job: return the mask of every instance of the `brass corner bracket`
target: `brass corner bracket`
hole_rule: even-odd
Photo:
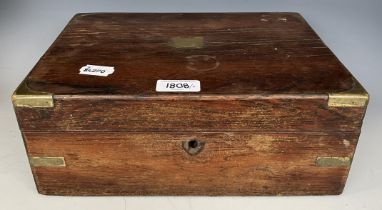
[[[64,157],[31,157],[29,158],[29,162],[31,166],[32,167],[65,167],[66,165]]]
[[[12,101],[15,107],[54,107],[53,96],[53,94],[44,92],[31,90],[27,85],[26,80],[26,78],[19,86],[13,94],[12,97]]]
[[[350,167],[352,160],[352,158],[350,157],[317,157],[316,162],[316,166],[323,167]]]
[[[369,100],[369,96],[367,92],[358,81],[354,78],[353,79],[353,85],[352,89],[343,92],[331,93],[328,94],[328,106],[331,107],[362,107],[366,106]]]

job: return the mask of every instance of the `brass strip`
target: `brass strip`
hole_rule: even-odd
[[[353,88],[347,91],[335,93],[329,93],[328,106],[331,107],[362,107],[367,105],[369,99],[369,95],[359,82],[354,78],[353,79]]]
[[[169,45],[175,48],[202,48],[204,44],[204,38],[199,36],[195,36],[197,37],[175,37],[171,38]]]
[[[31,166],[34,167],[65,167],[66,165],[64,157],[30,157],[29,160]]]
[[[12,97],[12,101],[15,107],[54,107],[53,96],[51,93],[49,93],[38,91],[31,90],[27,85],[26,80],[24,80],[19,86],[13,94]]]
[[[352,160],[352,158],[348,157],[317,157],[316,161],[316,165],[320,167],[350,167]]]

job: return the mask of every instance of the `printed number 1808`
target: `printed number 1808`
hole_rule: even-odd
[[[196,80],[157,80],[156,89],[157,92],[199,92],[200,90],[200,81]]]
[[[187,83],[167,83],[166,88],[187,88],[185,89],[192,87]]]

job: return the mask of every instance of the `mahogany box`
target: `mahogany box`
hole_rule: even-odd
[[[298,13],[84,13],[75,15],[51,46],[34,67],[12,96],[13,103],[38,192],[49,195],[316,195],[339,194],[343,191],[356,147],[368,101],[368,94]]]

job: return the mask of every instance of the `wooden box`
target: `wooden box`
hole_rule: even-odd
[[[91,13],[75,15],[70,22],[15,92],[12,99],[38,191],[50,195],[311,195],[340,194],[344,187],[358,139],[368,100],[368,94],[298,13],[221,13],[155,14]]]

